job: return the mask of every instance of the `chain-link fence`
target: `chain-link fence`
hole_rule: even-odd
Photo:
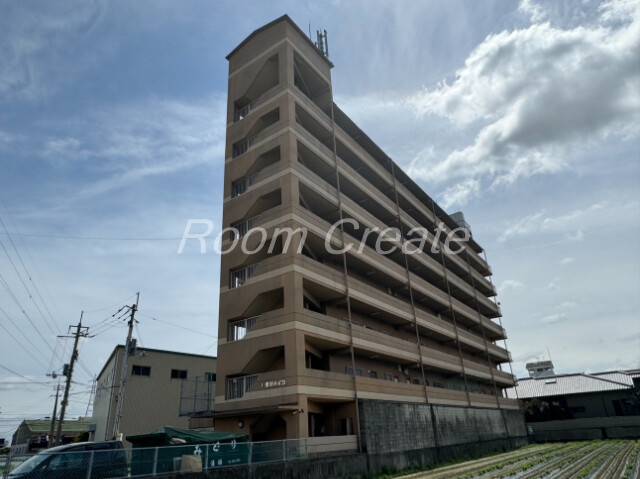
[[[231,442],[207,444],[198,444],[144,448],[120,449],[104,451],[99,450],[84,452],[45,452],[32,456],[8,456],[0,461],[0,477],[7,478],[11,472],[21,479],[97,479],[152,476],[174,472],[194,472],[211,469],[257,463],[289,461],[308,458],[307,439],[288,440],[261,442]]]

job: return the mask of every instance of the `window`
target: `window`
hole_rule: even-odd
[[[187,377],[187,372],[186,370],[182,370],[172,369],[171,372],[171,379],[186,379]]]
[[[444,388],[444,386],[442,382],[440,382],[434,381],[433,386],[433,387],[440,388]]]
[[[358,376],[363,376],[364,374],[363,369],[361,368],[356,368],[355,371],[355,375]],[[353,368],[349,366],[346,366],[346,374],[353,375]]]
[[[206,372],[205,375],[205,381],[211,382],[215,382],[216,380],[216,373],[208,372]]]
[[[385,380],[390,381],[394,381],[394,377],[392,373],[386,372],[385,375]]]
[[[416,385],[420,385],[420,379],[418,378],[413,378],[412,382]]]
[[[374,378],[377,379],[378,377],[377,372],[375,371],[369,371],[369,376],[370,378]]]
[[[150,376],[150,368],[149,366],[145,366],[133,365],[132,370],[132,375],[136,376]]]

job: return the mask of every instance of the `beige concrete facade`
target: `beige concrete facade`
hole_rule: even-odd
[[[124,398],[119,429],[125,439],[128,435],[146,434],[164,426],[187,428],[189,424],[188,417],[179,415],[181,387],[184,379],[189,380],[206,377],[212,379],[212,388],[215,394],[216,357],[214,357],[160,350],[138,348],[135,354],[128,356]],[[97,379],[92,421],[95,426],[94,440],[99,441],[112,439],[123,360],[124,346],[119,345],[114,350],[99,374]]]
[[[237,228],[224,232],[222,244],[218,366],[215,429],[249,434],[255,440],[359,434],[357,399],[368,399],[516,409],[518,403],[503,396],[502,390],[515,384],[508,366],[510,355],[501,341],[506,338],[483,250],[473,238],[456,244],[465,246],[458,255],[444,252],[446,234],[461,238],[467,233],[423,191],[332,102],[331,63],[286,16],[254,32],[230,54],[225,166],[223,228]],[[443,231],[432,253],[433,235],[439,224]],[[430,240],[417,252],[421,239],[419,227]],[[390,226],[399,230],[397,237],[392,231],[380,236]],[[331,252],[352,245],[344,254]],[[278,231],[289,226],[293,234]]]

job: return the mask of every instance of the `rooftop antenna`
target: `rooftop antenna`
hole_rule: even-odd
[[[327,33],[327,30],[317,30],[317,40],[316,45],[320,51],[324,56],[328,58],[329,56]]]
[[[548,345],[547,346],[547,350],[550,362],[551,361],[552,361],[551,355],[550,352]]]

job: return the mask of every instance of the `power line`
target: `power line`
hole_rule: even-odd
[[[12,215],[10,210],[7,205],[4,201],[0,195],[0,202],[4,207],[11,222],[14,230],[18,233],[18,236],[20,236],[20,231]],[[21,240],[22,247],[26,253],[28,258],[32,265],[37,275],[41,277],[38,270],[37,266],[31,255],[29,250],[25,242]],[[62,316],[53,298],[47,289],[46,285],[43,281],[43,289],[56,312],[59,318]],[[50,312],[43,297],[42,299],[44,304],[49,313],[53,320],[53,317]],[[54,319],[54,323],[56,322]]]
[[[101,324],[112,319],[113,318],[124,309],[128,306],[123,306],[115,313],[101,320],[95,324],[89,327],[91,328],[95,328],[99,326]]]
[[[40,292],[35,282],[33,281],[32,276],[24,262],[9,232],[0,216],[0,223],[3,227],[9,239],[23,268],[27,274],[29,280],[32,284],[40,300],[50,317],[54,325],[58,326]],[[6,209],[6,205],[2,202],[5,207]]]
[[[182,240],[182,237],[167,237],[163,238],[153,237],[103,237],[74,236],[60,235],[51,235],[29,234],[23,234],[19,233],[13,235],[24,237],[32,237],[54,239],[62,239],[85,240],[114,241],[178,241]],[[0,234],[6,234],[1,232],[0,232]]]
[[[148,318],[158,322],[173,326],[182,329],[196,333],[203,336],[212,337],[210,338],[218,339],[218,337],[204,333],[200,331],[196,330],[176,324],[161,320],[158,319],[142,313],[138,313],[141,315]]]
[[[44,337],[37,327],[35,325],[33,321],[27,313],[24,308],[19,301],[2,275],[0,273],[0,282],[7,291],[16,304],[27,319],[36,332],[41,338],[48,347],[53,351],[53,349],[49,343]]]
[[[55,337],[57,333],[51,325],[49,321],[44,315],[38,304],[37,304],[25,282],[17,268],[14,262],[9,253],[3,243],[0,239],[0,245],[5,253],[21,283],[25,289],[29,298],[30,299],[45,322],[45,323]],[[4,224],[0,218],[0,222],[4,227]],[[9,235],[9,238],[13,245],[13,242]],[[19,261],[22,261],[21,257]],[[15,244],[14,247],[15,250]]]
[[[119,305],[132,298],[137,295],[134,294],[114,304],[101,308],[89,311],[85,311],[85,314],[91,314],[97,312],[103,311],[114,307]],[[121,310],[125,307],[123,306],[124,307],[119,310]]]
[[[0,305],[0,312],[2,312],[15,328],[23,335],[26,340],[33,348],[36,351],[46,360],[46,357],[39,347],[37,347],[25,333],[22,328],[18,327],[18,326],[3,308]]]
[[[29,357],[31,357],[41,365],[46,368],[44,370],[48,370],[44,364],[45,363],[40,362],[40,360],[32,356],[32,353],[14,336],[13,335],[2,323],[0,323],[0,327],[5,330],[14,341],[20,347],[27,353]]]
[[[27,377],[8,368],[7,367],[0,364],[0,368],[5,370],[10,373],[15,375],[21,377],[31,383],[43,385],[47,385],[48,386],[52,384],[53,383],[49,382],[36,381]]]

